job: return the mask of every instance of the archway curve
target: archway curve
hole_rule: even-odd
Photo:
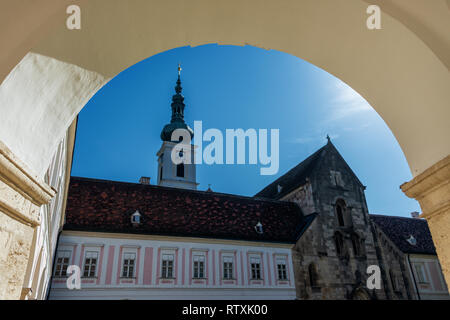
[[[59,28],[34,47],[32,51],[94,71],[108,78],[148,57],[172,48],[188,45],[192,46],[211,43],[241,45],[249,43],[257,47],[268,48],[292,54],[325,70],[349,85],[369,102],[385,121],[399,142],[414,176],[446,156],[450,150],[446,140],[450,133],[445,120],[449,112],[446,104],[450,99],[450,94],[446,87],[449,77],[447,68],[419,38],[402,24],[388,15],[383,15],[382,30],[370,31],[365,26],[367,2],[359,0],[337,2],[332,0],[314,1],[302,1],[290,0],[281,7],[277,1],[266,1],[265,6],[256,7],[243,1],[230,1],[225,4],[206,1],[185,2],[177,1],[166,4],[158,4],[158,11],[149,1],[136,1],[135,5],[126,7],[119,1],[108,1],[107,12],[103,1],[81,2],[84,15],[82,30],[70,31],[65,28]],[[25,154],[26,146],[15,146],[26,141],[26,137],[20,137],[21,142],[5,141],[20,157]],[[66,120],[54,138],[62,136],[63,127],[69,124]],[[64,22],[66,14],[53,17],[57,21]],[[56,141],[44,141],[48,145],[56,146]],[[72,119],[81,108],[73,109]],[[28,163],[33,170],[34,164]]]

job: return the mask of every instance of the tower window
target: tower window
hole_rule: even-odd
[[[176,169],[176,173],[177,177],[184,177],[185,175],[184,165],[185,164],[181,163],[177,165]]]
[[[193,267],[194,275],[193,273],[193,278],[205,278],[205,256],[203,255],[195,255],[194,258]]]

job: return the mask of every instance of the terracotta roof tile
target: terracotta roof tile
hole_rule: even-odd
[[[148,185],[73,177],[70,182],[64,230],[78,230],[104,232],[132,233],[229,239],[295,243],[313,220],[315,215],[304,217],[299,206],[294,203],[281,201],[266,200],[220,193],[189,190]],[[137,209],[141,215],[141,223],[136,227],[131,224],[131,216]],[[261,235],[256,232],[254,227],[260,220],[264,231]]]

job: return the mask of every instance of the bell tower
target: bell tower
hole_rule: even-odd
[[[172,97],[172,101],[171,106],[172,114],[170,123],[166,124],[162,130],[160,136],[163,144],[157,154],[158,158],[158,185],[172,187],[197,190],[196,173],[196,167],[194,161],[194,145],[191,143],[187,146],[187,152],[177,150],[173,152],[178,152],[178,157],[182,159],[182,163],[175,163],[172,159],[172,152],[177,145],[181,141],[178,136],[173,136],[174,131],[178,129],[184,130],[186,136],[190,136],[191,141],[194,134],[192,129],[184,122],[184,111],[185,107],[181,84],[181,66],[178,64],[178,77],[175,88],[175,93]]]

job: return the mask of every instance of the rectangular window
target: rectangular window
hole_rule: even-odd
[[[135,263],[136,255],[135,253],[124,253],[123,264],[122,278],[133,278],[134,274]]]
[[[84,268],[83,277],[95,277],[96,275],[96,269],[98,256],[98,252],[92,251],[87,251],[85,257],[85,261]]]
[[[174,262],[174,255],[172,254],[163,254],[162,259],[162,270],[161,277],[164,278],[174,278],[173,274]]]
[[[415,264],[414,266],[415,268],[419,283],[428,283],[428,279],[425,273],[425,272],[424,268],[422,264]]]
[[[233,258],[231,257],[224,257],[223,260],[223,278],[226,279],[233,279]]]
[[[205,278],[205,256],[203,255],[194,255],[193,260],[193,278]]]
[[[71,255],[71,251],[59,251],[58,254],[56,261],[54,275],[57,277],[66,277],[67,275],[67,269],[69,265],[70,255]]]
[[[261,278],[261,263],[259,258],[258,258],[255,257],[250,259],[251,267],[251,275],[252,279],[256,280],[260,280]]]
[[[277,260],[277,266],[278,280],[287,280],[287,271],[286,264],[284,260]]]

